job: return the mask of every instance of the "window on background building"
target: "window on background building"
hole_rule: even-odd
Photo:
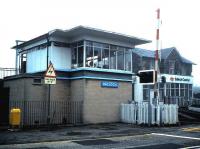
[[[170,83],[166,83],[166,96],[171,96],[170,93]]]
[[[117,70],[124,70],[124,48],[120,47],[118,47],[117,52]]]
[[[144,85],[143,88],[143,99],[144,101],[148,101],[150,98],[150,89],[148,85]]]
[[[173,82],[171,85],[171,96],[175,96],[175,84]]]
[[[185,97],[188,98],[189,96],[189,84],[185,84]]]
[[[185,92],[184,94],[185,90],[185,85],[181,83],[180,86],[180,96],[183,97],[185,96]]]
[[[164,83],[160,83],[159,89],[160,87],[159,92],[161,101],[165,100],[164,99]]]
[[[192,84],[189,84],[189,99],[193,97],[192,90]]]
[[[179,91],[179,84],[177,82],[175,85],[175,96],[180,96]]]
[[[175,62],[174,60],[170,60],[169,63],[169,74],[174,74]]]
[[[142,62],[142,70],[146,70],[147,69],[146,66],[146,61],[144,59]]]
[[[178,61],[176,61],[175,64],[175,73],[176,75],[180,75],[181,74],[180,65]]]
[[[117,55],[117,47],[115,46],[110,46],[110,69],[116,69],[116,65]]]
[[[149,65],[149,69],[154,69],[154,67],[155,61],[152,59],[151,58]]]

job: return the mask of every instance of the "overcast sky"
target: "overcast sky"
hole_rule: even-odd
[[[161,13],[162,25],[160,29],[161,34],[160,37],[162,41],[162,48],[172,47],[176,47],[183,56],[197,64],[198,65],[193,66],[194,85],[200,85],[200,50],[199,46],[200,26],[200,0],[5,0],[0,2],[0,67],[15,67],[15,50],[9,48],[15,45],[15,40],[28,40],[54,29],[69,29],[79,25],[83,25],[130,35],[148,39],[154,42],[139,47],[143,48],[155,50],[156,44],[155,45],[156,27],[157,24],[156,19],[156,9],[160,7]]]

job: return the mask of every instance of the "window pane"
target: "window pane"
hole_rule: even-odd
[[[109,45],[107,44],[102,44],[102,47],[105,49],[109,49]]]
[[[127,71],[131,71],[131,53],[132,55],[131,50],[126,50],[125,53],[125,70]]]
[[[72,48],[72,68],[77,68],[77,48]]]
[[[124,70],[124,49],[122,48],[118,48],[119,50],[117,52],[117,69],[120,70]]]
[[[78,67],[83,67],[83,47],[78,47]]]
[[[109,49],[102,49],[102,68],[107,69],[109,69]]]
[[[116,48],[118,47],[114,46],[111,46],[110,53],[110,69],[116,69],[116,55],[117,49]]]
[[[101,43],[93,42],[93,46],[95,47],[102,48],[103,46]]]
[[[99,68],[103,67],[102,66],[101,59],[101,48],[94,47],[94,58],[93,56],[94,67]]]
[[[88,46],[86,46],[86,67],[93,67],[93,48]]]
[[[78,46],[83,46],[83,41],[79,41],[81,42],[78,42]]]
[[[88,46],[92,46],[92,42],[90,41],[86,41],[86,45]]]

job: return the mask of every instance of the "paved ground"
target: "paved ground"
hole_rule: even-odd
[[[41,129],[42,130],[33,130],[13,132],[7,131],[0,131],[0,148],[27,148],[32,149],[41,148],[79,148],[83,149],[102,148],[120,148],[118,149],[127,148],[140,148],[138,149],[145,148],[178,148],[190,146],[200,146],[200,125],[187,125],[183,126],[163,127],[144,127],[118,123],[114,123],[116,124],[93,125],[74,127],[60,128],[49,131]]]

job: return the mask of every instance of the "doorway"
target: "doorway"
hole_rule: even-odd
[[[6,88],[0,87],[0,126],[5,126],[9,124],[9,88]]]

